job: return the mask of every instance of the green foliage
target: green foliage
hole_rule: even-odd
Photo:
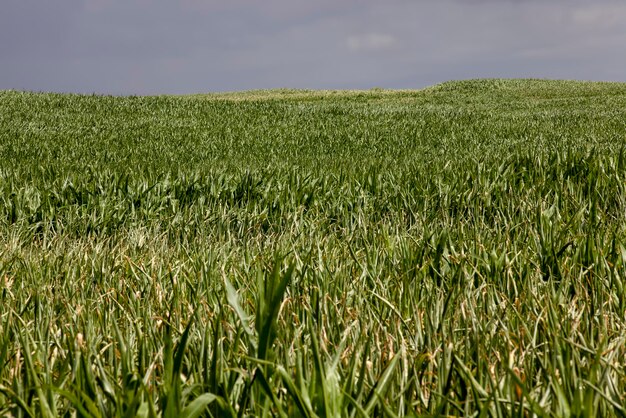
[[[270,91],[178,97],[112,97],[0,92],[0,416],[226,417],[259,416],[624,416],[626,339],[626,84],[522,80],[471,80],[441,84],[421,91]]]

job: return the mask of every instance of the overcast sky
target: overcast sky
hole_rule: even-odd
[[[392,88],[419,88],[446,80],[491,77],[522,77],[626,81],[626,1],[620,0],[218,0],[0,0],[0,89],[116,94],[176,94],[268,88],[358,89],[375,87]]]

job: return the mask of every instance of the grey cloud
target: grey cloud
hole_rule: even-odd
[[[398,44],[398,40],[393,36],[388,34],[373,32],[367,33],[356,35],[352,35],[347,38],[346,43],[349,49],[355,52],[371,52],[389,50],[393,49]]]
[[[626,80],[626,28],[622,23],[626,18],[626,6],[615,0],[599,0],[593,3],[580,0],[438,0],[377,2],[373,0],[322,0],[315,2],[300,0],[232,0],[228,2],[213,0],[62,0],[53,3],[30,0],[7,0],[0,18],[0,79],[0,88],[131,94],[176,93],[280,87],[311,88],[365,88],[376,86],[395,88],[414,88],[453,78],[494,77],[534,77]]]

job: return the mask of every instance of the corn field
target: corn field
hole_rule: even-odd
[[[113,97],[0,91],[0,417],[261,417],[576,416],[626,416],[626,84],[529,80],[472,80],[446,83],[416,91],[303,91],[281,90],[187,96]]]

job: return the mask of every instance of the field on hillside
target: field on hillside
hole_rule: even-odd
[[[181,417],[304,416],[626,416],[626,84],[517,80],[447,82],[421,91],[268,91],[176,97],[116,97],[0,92],[0,416]]]

